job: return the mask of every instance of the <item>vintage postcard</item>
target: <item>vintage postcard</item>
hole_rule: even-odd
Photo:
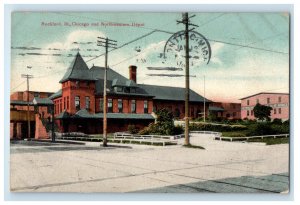
[[[123,12],[37,12],[15,11],[11,13],[11,76],[10,99],[10,192],[56,192],[177,193],[264,193],[283,194],[289,193],[290,100],[289,89],[290,52],[290,14],[282,12],[265,13],[261,12],[246,13],[240,12],[210,13],[178,12],[171,13]]]

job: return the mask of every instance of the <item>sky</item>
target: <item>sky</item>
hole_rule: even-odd
[[[178,52],[174,50],[166,54],[166,59],[160,58],[165,45],[172,34],[184,30],[184,25],[175,22],[182,19],[182,13],[122,13],[116,12],[112,13],[52,12],[16,12],[12,14],[11,35],[11,92],[26,90],[26,81],[20,74],[30,74],[34,76],[30,81],[30,90],[40,91],[55,92],[61,88],[59,81],[63,76],[78,50],[89,67],[95,66],[104,66],[104,55],[96,57],[104,53],[105,48],[97,45],[97,36],[106,37],[117,41],[117,47],[123,46],[108,53],[108,66],[126,77],[129,77],[128,65],[137,65],[137,83],[142,84],[148,84],[185,87],[185,77],[172,77],[150,76],[148,74],[177,74],[184,75],[184,69],[177,71],[155,71],[147,69],[147,67],[179,67],[177,63],[184,60],[184,51]],[[260,92],[289,92],[289,15],[285,13],[189,13],[190,16],[195,15],[190,22],[199,26],[193,30],[199,33],[207,39],[211,48],[211,57],[208,65],[200,55],[196,58],[191,59],[190,68],[190,88],[202,95],[211,100],[226,102],[240,102],[240,98]],[[184,40],[178,42],[178,45],[184,45]],[[195,42],[191,41],[191,46],[195,46]],[[174,58],[174,54],[180,57]],[[192,51],[193,55],[198,55]]]

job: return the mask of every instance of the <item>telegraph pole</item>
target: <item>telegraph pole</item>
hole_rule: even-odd
[[[189,83],[190,85],[189,76],[189,60],[190,56],[189,55],[190,50],[189,49],[189,31],[193,30],[194,29],[189,30],[189,25],[195,26],[199,27],[198,26],[189,22],[189,19],[195,16],[196,15],[194,15],[190,17],[188,16],[188,12],[184,13],[183,12],[183,16],[182,21],[177,21],[177,23],[181,23],[185,25],[185,33],[184,31],[185,39],[185,68],[186,66],[185,75],[185,143],[183,144],[188,145],[190,144],[189,135],[189,96],[190,98],[189,89]]]
[[[103,100],[103,146],[106,147],[107,145],[107,70],[108,68],[107,64],[108,58],[108,48],[113,48],[115,49],[117,45],[117,41],[106,38],[100,37],[97,38],[101,40],[99,40],[97,41],[97,45],[100,46],[105,47],[105,64],[104,81]]]
[[[205,91],[205,74],[204,77],[204,123],[206,120],[206,113],[205,108],[206,110],[206,104]]]
[[[27,114],[28,130],[28,140],[30,140],[30,129],[31,129],[30,125],[30,121],[29,108],[29,79],[33,78],[35,76],[27,74],[22,74],[21,76],[22,78],[26,78],[27,80]]]

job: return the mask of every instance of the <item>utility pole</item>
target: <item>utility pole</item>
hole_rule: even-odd
[[[206,110],[205,112],[206,106],[205,107],[206,104],[205,91],[205,74],[204,76],[204,123],[206,120]]]
[[[35,76],[27,74],[22,74],[21,76],[22,78],[26,78],[27,80],[27,114],[28,130],[28,140],[30,140],[30,129],[31,129],[30,125],[30,121],[29,108],[29,79],[33,78]]]
[[[199,27],[198,26],[189,22],[189,19],[195,16],[196,15],[194,15],[190,17],[188,16],[188,12],[184,13],[183,12],[183,16],[182,21],[177,21],[177,23],[181,23],[185,25],[185,33],[184,31],[185,39],[185,68],[186,66],[185,75],[185,143],[183,144],[188,145],[190,144],[189,135],[189,96],[190,98],[189,89],[189,83],[190,85],[189,76],[189,57],[190,59],[189,52],[190,52],[189,47],[189,25],[195,26]]]
[[[97,41],[97,45],[100,46],[105,47],[105,64],[104,81],[103,100],[103,146],[106,147],[107,145],[107,80],[108,58],[108,48],[112,48],[116,49],[117,44],[117,41],[106,38],[100,37],[97,38],[101,40],[99,40]]]

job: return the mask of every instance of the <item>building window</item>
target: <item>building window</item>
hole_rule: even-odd
[[[108,99],[108,112],[113,112],[113,100],[112,99]]]
[[[252,109],[251,111],[251,116],[255,115],[254,114],[254,111]]]
[[[146,99],[144,102],[144,113],[148,113],[148,101]]]
[[[256,99],[256,103],[259,104],[259,99]]]
[[[60,112],[62,112],[62,98],[60,101]]]
[[[134,113],[136,112],[136,100],[131,100],[131,112]]]
[[[174,116],[175,118],[179,118],[180,116],[180,112],[179,108],[176,108],[174,112]]]
[[[40,94],[35,92],[34,95],[34,97],[40,97]]]
[[[108,112],[113,112],[113,104],[112,99],[108,99]]]
[[[66,97],[64,97],[64,103],[63,101],[64,108],[63,108],[65,111],[66,107]]]
[[[90,108],[90,97],[86,96],[85,99],[85,106],[88,111]]]
[[[79,81],[76,81],[76,85],[78,88],[80,84]]]
[[[281,103],[281,97],[278,97],[278,102]]]
[[[267,98],[267,104],[271,103],[270,102],[270,98]]]
[[[136,88],[130,88],[130,93],[136,93]]]
[[[69,108],[69,96],[67,96],[67,111]]]
[[[157,110],[157,106],[155,106],[157,105],[153,106],[153,112],[156,112]]]
[[[103,112],[103,105],[104,101],[101,97],[100,99],[99,106],[99,111],[102,112]]]
[[[276,108],[274,108],[274,114],[276,114]]]
[[[118,112],[121,113],[122,113],[123,109],[123,103],[122,99],[118,99]]]
[[[80,97],[79,96],[75,96],[75,106],[76,110],[80,110]]]
[[[236,117],[236,112],[233,112],[233,117]]]
[[[247,105],[251,104],[250,103],[249,99],[248,101],[247,99]]]
[[[247,116],[249,116],[249,110],[247,110]]]
[[[129,93],[130,92],[130,88],[126,87],[124,87],[124,91],[125,93]]]
[[[278,111],[279,114],[281,114],[281,108],[279,108]]]
[[[116,86],[118,87],[114,87],[114,91],[117,92],[123,92],[123,87]]]

